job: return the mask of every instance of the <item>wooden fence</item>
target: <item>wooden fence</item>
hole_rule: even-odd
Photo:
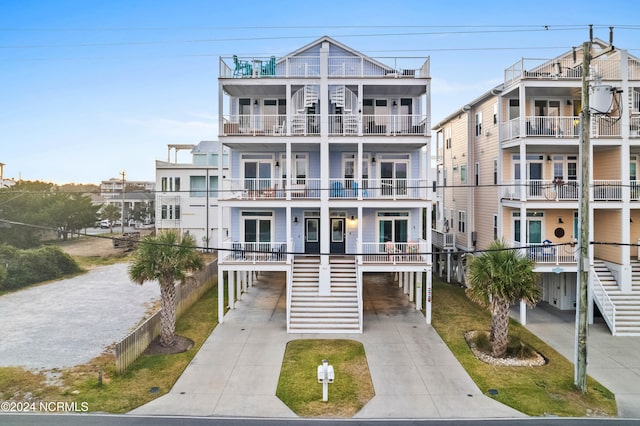
[[[160,311],[157,311],[127,336],[123,339],[115,344],[115,354],[116,374],[122,374],[127,369],[160,333],[161,329],[160,315]],[[203,270],[194,273],[192,278],[188,279],[185,283],[176,287],[176,318],[178,318],[190,308],[194,303],[200,299],[205,292],[214,286],[217,276],[217,260],[205,266]]]

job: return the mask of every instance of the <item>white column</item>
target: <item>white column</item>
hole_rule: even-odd
[[[422,283],[423,273],[424,272],[420,271],[416,274],[416,310],[422,310]]]
[[[231,309],[235,309],[235,271],[231,270],[227,272],[228,288],[229,308]]]
[[[236,287],[236,300],[240,300],[242,296],[243,289],[242,285],[242,272],[240,271],[234,271],[234,279]]]
[[[414,301],[415,291],[415,286],[414,288],[415,282],[415,277],[416,273],[414,272],[409,272],[409,299],[412,303]]]
[[[524,300],[520,300],[520,322],[522,325],[526,325],[526,308],[527,306],[525,301]]]
[[[224,271],[218,267],[218,323],[221,324],[224,322]]]

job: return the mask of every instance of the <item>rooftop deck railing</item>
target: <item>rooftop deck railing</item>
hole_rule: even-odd
[[[219,76],[223,78],[286,78],[290,77],[315,78],[320,76],[320,56],[295,56],[277,60],[273,57],[235,57],[220,57]],[[328,60],[328,76],[336,78],[382,77],[403,78],[429,78],[430,69],[429,58],[407,57],[367,58],[348,56],[341,57],[331,56]]]
[[[524,58],[504,70],[504,83],[508,84],[521,79],[564,80],[578,80],[582,78],[582,62],[577,62],[572,59],[546,59]],[[604,80],[618,80],[621,78],[620,61],[612,59],[595,59],[591,61],[590,76],[599,76]],[[629,79],[635,79],[640,78],[637,61],[629,62]]]

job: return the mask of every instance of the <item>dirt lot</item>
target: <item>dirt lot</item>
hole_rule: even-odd
[[[60,245],[61,248],[67,253],[72,256],[77,256],[90,257],[97,256],[101,257],[120,256],[126,249],[117,249],[113,248],[113,243],[111,237],[115,238],[122,234],[113,232],[115,233],[98,236],[84,236],[79,239],[72,240]],[[147,235],[152,231],[141,231],[141,238],[146,235]]]

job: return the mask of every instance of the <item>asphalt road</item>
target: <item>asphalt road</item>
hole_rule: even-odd
[[[159,299],[159,288],[156,283],[148,282],[141,286],[128,279],[127,262],[113,265],[96,268],[85,274],[76,277],[18,291],[0,297],[0,311],[2,318],[0,325],[0,366],[21,366],[31,370],[47,370],[59,368],[66,368],[85,363],[102,353],[106,347],[126,336],[130,330],[138,324],[153,301]]]

